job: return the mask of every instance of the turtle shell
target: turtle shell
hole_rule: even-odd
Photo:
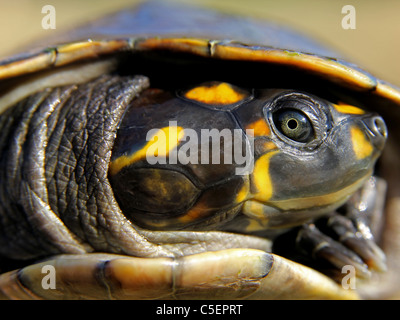
[[[379,164],[379,174],[388,181],[388,195],[386,215],[389,222],[399,209],[398,199],[399,195],[400,168],[396,160],[400,154],[398,142],[400,135],[397,124],[400,120],[400,90],[352,64],[335,57],[335,54],[310,40],[289,30],[270,24],[182,6],[159,3],[155,6],[150,3],[132,11],[128,10],[110,16],[57,38],[57,44],[38,49],[3,60],[0,64],[0,111],[5,112],[11,106],[41,89],[84,83],[105,73],[124,75],[133,73],[143,75],[151,79],[151,84],[184,88],[210,79],[229,82],[246,87],[260,88],[273,87],[298,89],[361,106],[368,110],[379,112],[387,122],[389,133],[388,146]],[[394,265],[398,260],[398,249],[390,243],[400,235],[399,230],[384,230],[382,244]],[[170,256],[152,247],[144,239],[137,239],[150,250],[141,256]],[[138,251],[127,244],[121,252],[131,254]],[[81,253],[85,248],[74,248],[70,253]],[[390,274],[382,281],[388,285],[391,278]]]

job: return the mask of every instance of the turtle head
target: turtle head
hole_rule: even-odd
[[[354,106],[339,103],[335,104],[306,93],[284,90],[270,90],[259,114],[269,129],[264,131],[269,134],[259,135],[255,134],[255,164],[250,179],[252,197],[244,203],[243,212],[250,217],[259,221],[265,227],[271,228],[297,225],[310,219],[338,208],[373,174],[374,165],[384,146],[387,134],[385,123],[381,117]]]

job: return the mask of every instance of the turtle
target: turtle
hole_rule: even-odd
[[[8,299],[352,299],[396,296],[399,233],[397,221],[400,170],[397,161],[399,152],[397,123],[400,119],[400,90],[352,64],[336,57],[334,53],[311,40],[283,27],[208,10],[161,2],[150,2],[133,9],[124,10],[72,31],[38,48],[2,61],[0,67],[0,176],[0,298]]]

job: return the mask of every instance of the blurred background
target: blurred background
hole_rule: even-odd
[[[400,0],[283,0],[279,1],[273,0],[174,0],[175,2],[192,3],[199,6],[211,8],[228,13],[239,14],[260,19],[267,19],[293,28],[311,36],[341,53],[343,57],[357,64],[380,78],[400,86]],[[0,0],[0,57],[8,56],[20,50],[36,40],[64,32],[84,22],[98,18],[107,13],[116,11],[144,1],[134,0],[36,0]],[[346,30],[342,28],[342,20],[344,16],[341,8],[346,5],[353,5],[356,10],[356,30]],[[42,25],[43,16],[42,7],[46,5],[53,5],[56,10],[56,29],[43,30]]]

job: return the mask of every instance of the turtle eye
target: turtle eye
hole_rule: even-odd
[[[311,141],[314,137],[314,131],[311,122],[304,112],[294,109],[282,109],[274,113],[273,118],[274,123],[277,129],[284,135],[288,138],[297,142],[304,143]]]

